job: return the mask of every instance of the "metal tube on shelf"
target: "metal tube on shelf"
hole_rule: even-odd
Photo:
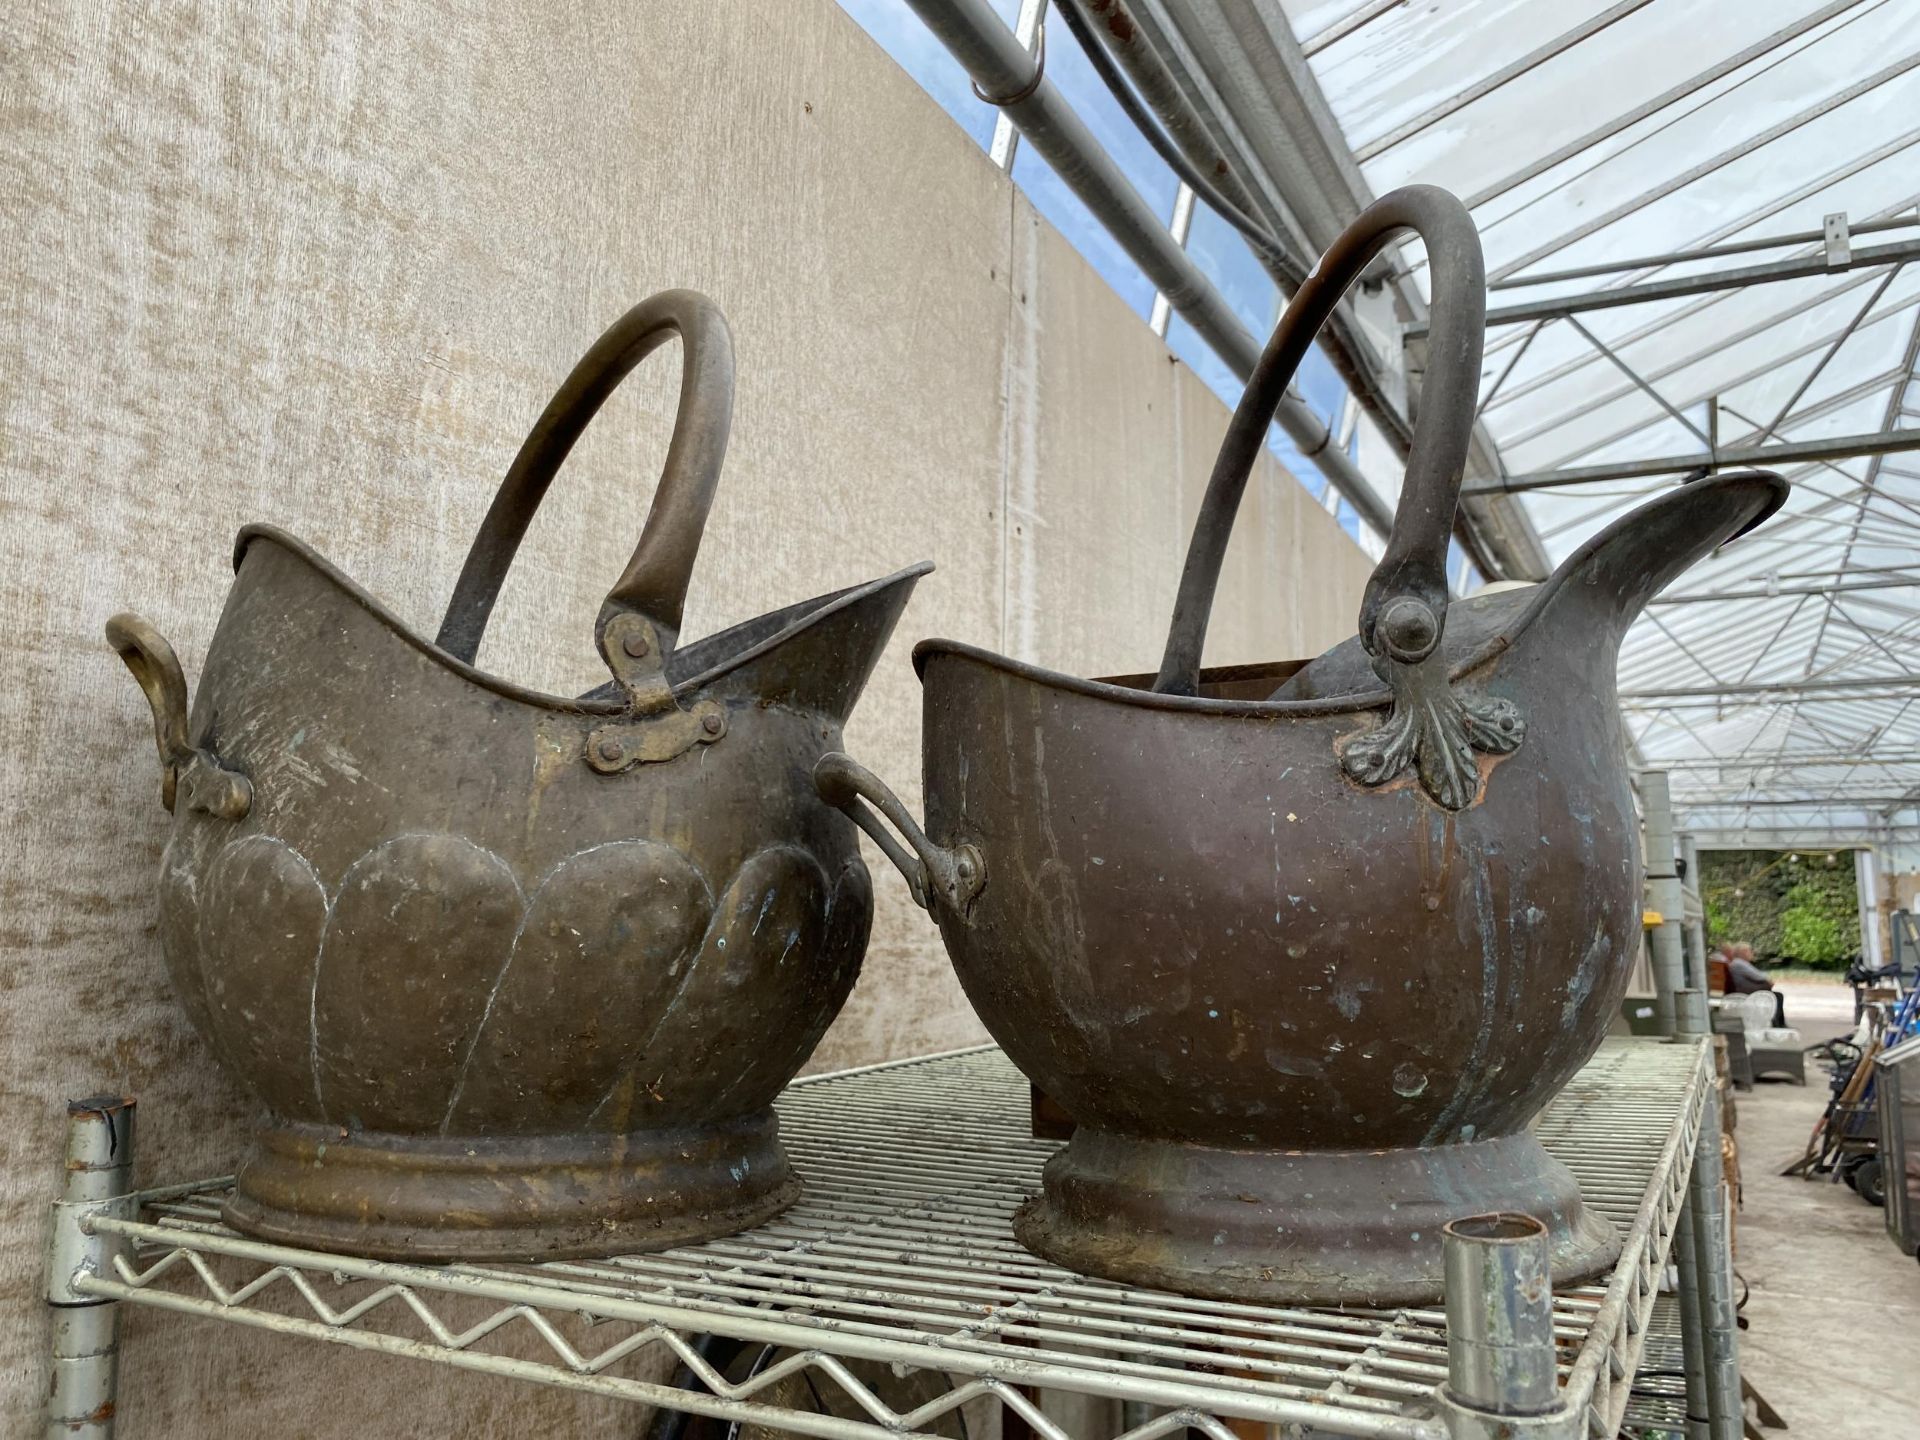
[[[103,1096],[70,1102],[63,1197],[53,1203],[47,1257],[47,1298],[51,1311],[51,1376],[45,1419],[47,1440],[112,1440],[117,1392],[118,1304],[73,1289],[75,1276],[106,1273],[121,1241],[91,1231],[87,1218],[129,1193],[133,1142],[134,1100],[120,1096]]]
[[[1688,1440],[1712,1440],[1711,1418],[1713,1405],[1710,1397],[1704,1312],[1695,1299],[1701,1294],[1701,1273],[1695,1241],[1694,1213],[1690,1200],[1685,1206],[1673,1241],[1679,1277],[1679,1307],[1686,1388]],[[1690,1005],[1695,997],[1703,997],[1706,987],[1704,900],[1688,909],[1684,926],[1687,989],[1676,1005]],[[1691,834],[1679,836],[1686,881],[1692,885],[1697,901],[1701,895],[1697,841]],[[1676,1028],[1683,1033],[1698,1033],[1691,1010],[1684,1018],[1676,1013]],[[1709,1031],[1711,1017],[1704,1017]]]
[[[1652,961],[1656,990],[1655,1003],[1656,1021],[1663,1033],[1670,1036],[1675,1034],[1673,995],[1685,986],[1686,981],[1681,922],[1676,918],[1669,918],[1671,913],[1664,901],[1677,901],[1677,882],[1668,877],[1666,881],[1654,887],[1654,903],[1664,918],[1651,934]]]
[[[1662,1033],[1675,1038],[1707,1032],[1703,992],[1687,988],[1683,933],[1684,894],[1675,863],[1675,838],[1668,776],[1665,771],[1646,771],[1640,777],[1650,904],[1663,918],[1650,937],[1656,990],[1656,1017]],[[1710,1089],[1693,1159],[1692,1176],[1675,1243],[1687,1402],[1689,1440],[1718,1440],[1713,1422],[1717,1407],[1707,1306],[1702,1301],[1709,1283],[1701,1210],[1703,1201],[1696,1187],[1708,1138],[1713,1148],[1712,1170],[1717,1179],[1719,1122],[1716,1096]],[[1688,874],[1698,876],[1692,862]]]
[[[1494,1437],[1578,1435],[1582,1410],[1564,1404],[1560,1391],[1552,1312],[1551,1261],[1545,1226],[1533,1217],[1512,1212],[1467,1217],[1447,1224],[1442,1232],[1449,1377],[1440,1395],[1455,1440],[1489,1440]]]
[[[1449,1384],[1455,1397],[1470,1406],[1500,1414],[1538,1414],[1551,1408],[1557,1397],[1557,1374],[1552,1328],[1550,1261],[1545,1227],[1531,1216],[1504,1213],[1463,1218],[1443,1228],[1443,1254],[1448,1340]]]
[[[45,1420],[46,1440],[110,1440],[114,1433],[115,1396],[117,1391],[118,1304],[109,1301],[77,1307],[56,1307],[51,1312],[52,1365]]]

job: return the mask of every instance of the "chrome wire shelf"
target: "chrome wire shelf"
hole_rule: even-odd
[[[1012,1239],[1010,1215],[1036,1188],[1053,1143],[1029,1138],[1027,1082],[998,1051],[982,1048],[797,1082],[780,1101],[782,1132],[807,1186],[802,1201],[772,1224],[701,1246],[592,1262],[434,1266],[384,1263],[248,1241],[218,1222],[225,1180],[148,1191],[96,1206],[77,1218],[82,1232],[111,1242],[110,1263],[80,1266],[67,1283],[75,1298],[123,1301],[838,1440],[934,1436],[962,1404],[999,1404],[1048,1440],[1069,1439],[1034,1397],[1046,1389],[1133,1403],[1109,1431],[1118,1440],[1150,1440],[1186,1427],[1231,1440],[1230,1420],[1264,1422],[1316,1434],[1449,1440],[1436,1389],[1447,1376],[1446,1326],[1440,1309],[1291,1309],[1197,1300],[1094,1281],[1034,1259]],[[1588,1203],[1620,1226],[1626,1248],[1610,1276],[1554,1297],[1564,1399],[1592,1437],[1617,1434],[1683,1195],[1710,1072],[1703,1043],[1610,1039],[1539,1120],[1538,1136],[1577,1175]],[[728,1380],[694,1346],[703,1333],[779,1347],[769,1364],[745,1380]],[[869,1385],[876,1364],[935,1377],[936,1397],[897,1411]],[[838,1414],[781,1404],[803,1372],[815,1391],[842,1391]],[[667,1351],[706,1388],[684,1390],[655,1381]]]
[[[1622,1434],[1634,1438],[1665,1435],[1686,1436],[1688,1423],[1684,1352],[1678,1298],[1671,1293],[1658,1296],[1647,1323],[1645,1344],[1632,1385],[1632,1396],[1622,1421]]]

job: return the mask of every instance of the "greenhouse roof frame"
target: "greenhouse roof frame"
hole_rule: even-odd
[[[1894,0],[1766,0],[1716,11],[1708,28],[1688,0],[1504,0],[1467,10],[1383,0],[1056,0],[1093,20],[1171,139],[1295,255],[1313,256],[1376,194],[1418,179],[1463,195],[1482,229],[1493,292],[1475,451],[1465,487],[1485,571],[1532,579],[1626,509],[1697,473],[1758,463],[1778,468],[1793,488],[1783,512],[1757,533],[1722,548],[1644,615],[1621,648],[1620,689],[1637,762],[1671,769],[1678,822],[1714,844],[1865,844],[1920,832],[1920,263],[1919,209],[1920,40]],[[1374,296],[1355,295],[1346,331],[1379,344],[1345,370],[1409,412],[1423,361],[1425,259],[1416,240],[1400,247]],[[910,0],[914,10],[956,50],[954,26],[997,27],[1005,81],[1032,81],[1047,0]],[[1183,184],[1159,239],[1177,254],[1196,223],[1192,190]],[[1011,164],[1024,115],[1017,103],[999,113],[991,154]],[[1165,285],[1152,310],[1156,331],[1193,307],[1193,294]]]
[[[1629,633],[1620,663],[1622,706],[1644,762],[1671,769],[1679,821],[1722,844],[1911,835],[1920,812],[1920,290],[1920,239],[1898,233],[1920,222],[1912,149],[1920,140],[1920,41],[1888,0],[1765,0],[1704,25],[1684,1],[1511,0],[1468,15],[1338,0],[1283,0],[1326,99],[1370,181],[1383,189],[1417,176],[1464,192],[1487,239],[1494,291],[1481,414],[1502,455],[1501,490],[1518,494],[1555,559],[1629,506],[1695,474],[1756,464],[1778,467],[1794,487],[1782,516],[1704,563]],[[1463,72],[1446,76],[1436,48]]]

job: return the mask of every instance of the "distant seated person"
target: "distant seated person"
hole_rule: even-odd
[[[1776,1028],[1785,1028],[1784,998],[1764,971],[1755,961],[1752,946],[1743,943],[1727,947],[1727,994],[1742,995],[1768,991],[1773,993],[1775,1014],[1773,1023]]]

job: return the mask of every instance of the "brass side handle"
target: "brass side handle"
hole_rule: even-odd
[[[172,813],[183,792],[190,809],[232,821],[243,819],[251,810],[251,785],[247,777],[225,765],[209,751],[192,746],[188,739],[188,687],[175,651],[150,623],[136,614],[122,613],[111,617],[105,627],[106,638],[140,686],[152,713],[157,748],[162,769],[161,803]]]
[[[813,778],[820,798],[846,813],[879,847],[905,878],[915,903],[931,912],[935,900],[941,900],[962,919],[986,883],[985,861],[979,850],[969,842],[946,848],[932,842],[892,790],[874,774],[842,752],[828,752],[814,765]],[[883,821],[882,816],[907,840],[905,848]]]

